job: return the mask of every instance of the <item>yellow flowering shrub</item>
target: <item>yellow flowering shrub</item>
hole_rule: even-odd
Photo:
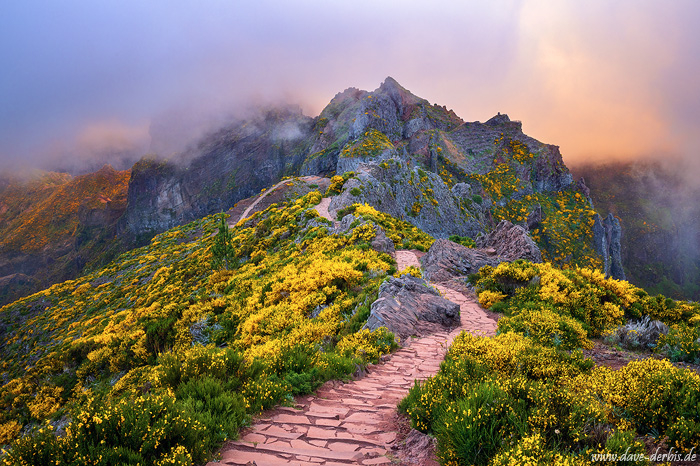
[[[326,195],[339,194],[342,190],[344,184],[346,180],[341,176],[336,175],[331,178],[331,183],[327,190]]]
[[[357,227],[353,229],[353,232],[351,237],[351,241],[354,242],[362,241],[366,242],[370,242],[374,239],[376,235],[375,228],[371,223],[367,223]]]
[[[352,158],[357,157],[375,157],[379,155],[384,151],[394,149],[394,146],[385,134],[375,129],[369,129],[354,141],[346,145],[340,155],[342,157],[348,157]]]
[[[690,370],[677,368],[667,361],[651,359],[630,362],[627,366],[617,371],[602,367],[593,368],[592,361],[584,359],[579,352],[561,352],[513,332],[502,333],[493,338],[475,337],[463,331],[455,340],[437,374],[411,389],[398,408],[408,414],[414,428],[435,434],[438,441],[438,456],[442,464],[539,464],[586,464],[593,454],[644,452],[644,446],[636,437],[650,433],[667,437],[676,450],[688,450],[700,440],[698,425],[700,386],[700,376]]]
[[[415,277],[422,278],[422,271],[418,268],[414,266],[409,266],[404,269],[404,270],[398,272],[393,276],[400,277],[401,277],[405,275],[411,275]]]
[[[235,252],[226,271],[212,270],[214,236],[218,230],[217,215],[157,235],[149,245],[130,251],[102,269],[78,279],[54,285],[47,290],[0,308],[0,319],[8,332],[0,336],[3,378],[9,382],[0,387],[0,423],[6,436],[17,435],[30,420],[45,421],[69,411],[81,414],[88,394],[105,413],[149,390],[170,390],[175,404],[167,410],[186,410],[211,433],[204,446],[207,451],[234,435],[249,416],[274,405],[291,394],[306,393],[326,380],[352,374],[360,354],[373,359],[391,349],[391,340],[383,331],[351,338],[367,317],[366,311],[352,312],[368,301],[395,262],[389,257],[354,242],[368,239],[372,224],[358,230],[358,238],[330,234],[327,227],[308,223],[317,216],[313,208],[323,196],[315,190],[305,196],[276,204],[241,221],[230,230]],[[200,461],[195,444],[181,443],[191,454],[192,460],[175,445],[142,464]],[[396,235],[422,241],[430,238],[386,215],[364,209]],[[29,436],[22,445],[31,451],[46,438]],[[93,419],[106,419],[95,407]],[[218,412],[218,406],[230,406],[230,412]],[[209,393],[207,400],[197,398],[199,393]],[[344,340],[339,350],[331,342]],[[78,429],[80,437],[89,433]],[[208,399],[221,401],[208,405]]]
[[[632,361],[619,371],[614,371],[605,367],[597,367],[589,375],[577,377],[576,383],[580,385],[580,390],[596,393],[604,402],[608,418],[622,427],[635,429],[642,434],[653,432],[664,433],[669,436],[670,444],[679,449],[688,449],[700,441],[700,430],[697,422],[699,411],[697,402],[700,398],[700,376],[691,370],[677,368],[667,360],[649,359]]]
[[[592,349],[593,344],[587,337],[587,333],[583,328],[581,323],[570,317],[557,314],[546,306],[538,309],[523,309],[509,317],[504,317],[498,320],[498,333],[515,332],[521,333],[546,346],[554,346],[570,350],[578,348]]]
[[[373,331],[366,329],[361,330],[358,332],[348,335],[339,341],[336,348],[339,353],[349,353],[366,361],[371,361],[376,362],[381,355],[389,353],[396,345],[393,334],[384,327],[381,327]]]
[[[35,398],[27,404],[30,414],[36,419],[41,420],[54,414],[62,406],[62,396],[63,388],[52,386],[45,386],[40,388]]]
[[[493,208],[494,221],[508,220],[515,224],[524,224],[528,215],[537,205],[542,208],[542,222],[529,232],[532,238],[538,245],[545,261],[549,261],[562,268],[581,267],[602,268],[603,262],[602,257],[593,249],[593,229],[596,213],[591,207],[586,198],[576,191],[562,191],[553,193],[544,192],[528,194]]]
[[[670,326],[668,334],[660,336],[657,347],[661,351],[666,352],[672,361],[683,361],[697,364],[700,363],[700,327],[684,324],[674,324]]]
[[[479,293],[478,296],[479,304],[483,307],[487,308],[491,308],[494,304],[499,302],[508,296],[507,295],[498,291],[484,290]]]
[[[385,232],[386,236],[392,240],[396,249],[417,249],[423,251],[427,251],[434,242],[434,238],[407,222],[395,218],[385,213],[378,211],[368,204],[362,204],[356,203],[338,212],[338,218],[340,219],[344,216],[351,213],[365,220],[370,221],[382,227]]]
[[[9,443],[18,435],[22,428],[21,424],[15,420],[11,420],[0,425],[0,445],[4,445]]]
[[[526,436],[519,440],[516,445],[495,455],[489,462],[489,466],[509,466],[517,464],[538,465],[565,466],[587,466],[592,464],[589,459],[583,456],[564,455],[564,454],[550,450],[547,446],[544,438],[539,432]]]
[[[573,330],[571,318],[577,320],[582,327],[576,326],[575,334],[579,334],[579,327],[586,332],[588,337],[596,337],[622,324],[629,318],[639,318],[646,315],[653,319],[659,319],[669,324],[691,319],[700,314],[700,307],[697,303],[677,302],[661,296],[653,297],[628,282],[605,277],[600,271],[586,268],[560,269],[550,263],[535,264],[520,260],[509,263],[502,263],[495,267],[486,266],[469,279],[476,287],[480,302],[485,307],[492,307],[508,316],[516,314],[522,309],[536,310],[546,308],[559,315],[559,322],[567,322],[566,327]],[[539,318],[543,325],[554,316],[548,312],[540,315],[530,313],[527,320],[536,326]],[[589,341],[585,338],[577,341],[584,343]],[[526,331],[523,326],[517,331]]]

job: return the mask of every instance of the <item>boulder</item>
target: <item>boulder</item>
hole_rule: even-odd
[[[463,183],[458,183],[453,186],[451,190],[454,195],[459,198],[472,198],[472,189],[470,184],[461,182]]]
[[[381,253],[385,253],[390,255],[394,255],[395,251],[395,247],[393,241],[387,237],[383,229],[379,226],[375,224],[375,229],[376,235],[374,239],[370,242],[371,247],[376,251]]]
[[[426,255],[421,258],[424,278],[432,282],[444,282],[456,277],[467,276],[477,272],[482,267],[486,265],[495,266],[502,261],[497,257],[489,254],[484,250],[469,248],[445,239],[438,239],[433,244]]]
[[[496,254],[500,257],[502,261],[514,261],[518,259],[524,259],[532,262],[541,263],[542,257],[540,249],[529,236],[524,228],[518,225],[514,225],[510,222],[506,220],[502,220],[494,230],[486,235],[478,237],[476,242],[478,248],[495,248]]]
[[[441,325],[447,328],[456,327],[460,322],[460,310],[459,305],[441,297],[439,293],[422,279],[409,275],[405,275],[399,278],[391,277],[380,286],[378,299],[372,304],[369,318],[364,327],[371,330],[384,326],[402,340],[419,333],[420,323],[427,322]]]

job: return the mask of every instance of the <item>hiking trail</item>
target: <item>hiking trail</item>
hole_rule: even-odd
[[[452,341],[461,331],[466,330],[476,335],[495,335],[496,322],[489,318],[474,299],[460,292],[439,284],[433,284],[445,298],[461,305],[461,326],[403,342],[404,346],[393,354],[384,356],[379,364],[367,366],[367,376],[348,382],[330,381],[318,389],[315,395],[298,396],[294,407],[279,407],[265,413],[250,427],[243,430],[238,441],[228,442],[222,450],[220,462],[210,462],[207,466],[228,465],[247,466],[313,466],[380,465],[399,464],[397,453],[403,447],[397,442],[396,421],[396,406],[417,380],[422,381],[436,373]],[[402,270],[411,265],[420,268],[418,257],[414,251],[396,251],[397,267]],[[333,221],[328,212],[329,198],[324,198],[316,208],[320,215]]]

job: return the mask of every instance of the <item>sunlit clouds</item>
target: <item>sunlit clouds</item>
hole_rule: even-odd
[[[689,1],[546,2],[539,0],[484,2],[285,2],[268,0],[259,3],[211,1],[188,5],[163,1],[106,4],[71,1],[49,4],[23,2],[4,7],[0,24],[0,58],[5,72],[0,77],[0,160],[46,164],[46,160],[89,159],[91,155],[127,148],[134,158],[149,150],[148,125],[157,120],[159,136],[168,135],[166,121],[174,122],[171,144],[155,144],[172,153],[210,125],[221,124],[251,103],[285,102],[299,105],[312,117],[337,93],[350,86],[373,90],[389,75],[416,94],[453,110],[466,121],[484,121],[499,111],[521,121],[526,134],[561,147],[566,162],[679,155],[692,159],[700,120],[700,94],[696,77],[700,72],[700,3]]]

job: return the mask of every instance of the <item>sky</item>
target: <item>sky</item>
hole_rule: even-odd
[[[484,121],[499,112],[521,121],[526,134],[560,147],[566,163],[633,158],[682,158],[700,168],[700,2],[693,0],[656,1],[644,0],[545,0],[436,1],[388,0],[321,1],[241,0],[100,0],[21,0],[0,3],[0,166],[30,165],[44,168],[107,159],[126,162],[151,150],[150,124],[172,128],[173,141],[179,141],[252,103],[286,102],[300,105],[307,115],[316,116],[335,94],[351,86],[374,91],[388,75],[419,96],[452,109],[466,121]]]

